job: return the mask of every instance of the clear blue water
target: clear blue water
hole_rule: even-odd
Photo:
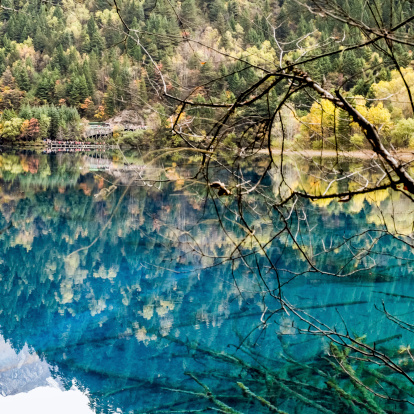
[[[26,346],[50,365],[54,377],[69,388],[74,380],[87,393],[97,413],[189,412],[218,406],[204,397],[179,391],[202,392],[203,388],[185,373],[190,372],[209,387],[220,400],[244,413],[269,412],[268,408],[243,395],[236,383],[240,381],[287,413],[311,413],[321,411],[297,397],[296,392],[322,405],[329,412],[379,412],[376,403],[388,412],[413,412],[412,406],[405,403],[389,403],[364,395],[346,375],[334,370],[327,360],[329,349],[328,341],[308,335],[294,335],[291,326],[295,319],[291,313],[279,312],[264,327],[260,319],[278,308],[275,300],[263,294],[263,287],[246,265],[258,265],[272,290],[277,284],[262,255],[246,257],[246,263],[221,260],[234,248],[223,233],[214,204],[206,198],[204,184],[164,183],[160,186],[131,182],[131,174],[122,165],[109,171],[106,167],[113,164],[110,157],[99,164],[81,155],[3,154],[1,162],[0,235],[1,262],[0,321],[1,333],[17,352]],[[414,292],[411,272],[413,256],[411,250],[387,235],[375,244],[375,267],[371,268],[371,259],[349,260],[350,244],[319,256],[317,260],[320,267],[332,273],[346,264],[345,270],[362,269],[355,275],[343,279],[313,272],[297,277],[283,288],[288,301],[328,324],[344,330],[342,319],[355,335],[365,336],[368,343],[379,341],[391,355],[411,370],[408,355],[398,354],[399,346],[411,344],[413,334],[391,322],[378,309],[384,299],[388,311],[412,322]],[[318,249],[356,233],[382,227],[371,219],[376,214],[374,205],[365,200],[359,211],[347,204],[322,206],[304,202],[300,208],[307,213],[310,233],[303,233],[303,244]],[[296,248],[283,239],[271,243],[269,254],[277,264],[283,283],[308,267]],[[322,370],[356,398],[351,408],[335,394],[315,369]],[[220,211],[232,238],[241,236],[236,219],[221,206]],[[277,229],[280,224],[276,218],[263,224],[256,220],[256,232],[264,237]],[[373,233],[355,238],[351,247],[360,249],[372,240]],[[248,369],[241,360],[253,367],[261,366],[273,372],[266,376]],[[0,373],[0,391],[7,390],[8,373]],[[360,367],[359,377],[375,387],[375,381]],[[180,174],[189,176],[192,167],[183,165]],[[299,213],[292,217],[292,229],[296,230]],[[385,210],[392,199],[391,195],[382,204]],[[383,370],[381,374],[394,378],[390,372]],[[401,380],[405,391],[411,385]],[[178,171],[172,167],[169,178]],[[229,354],[241,359],[231,361]]]

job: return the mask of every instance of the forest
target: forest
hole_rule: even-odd
[[[205,104],[229,103],[261,78],[264,68],[271,69],[281,63],[296,60],[310,51],[313,55],[323,52],[326,56],[306,62],[301,67],[327,90],[333,90],[339,85],[360,111],[381,133],[385,142],[395,148],[414,147],[414,129],[413,112],[406,88],[414,86],[411,47],[400,43],[393,45],[393,56],[398,58],[398,68],[390,57],[374,47],[363,47],[337,53],[347,45],[363,41],[359,28],[315,14],[293,1],[191,0],[178,1],[124,0],[118,2],[65,0],[52,3],[37,1],[23,2],[8,0],[2,3],[1,13],[0,66],[0,131],[3,143],[26,142],[47,139],[73,139],[81,136],[88,121],[105,121],[125,111],[132,111],[142,124],[147,124],[150,130],[144,138],[142,133],[126,133],[121,142],[132,144],[153,143],[170,132],[174,123],[198,142],[208,135],[209,126],[215,115],[213,109]],[[299,91],[285,109],[286,148],[296,146],[313,149],[336,148],[339,143],[345,150],[369,148],[361,129],[348,115],[328,101],[318,103],[307,91]],[[411,10],[411,3],[397,1],[392,15],[387,7],[376,12],[383,24]],[[190,95],[194,105],[186,110],[180,110],[171,95],[180,100]],[[236,127],[227,133],[226,147],[240,146],[233,137],[241,131]],[[278,84],[268,95],[269,105],[275,105],[283,88]],[[363,9],[362,0],[346,1],[346,9],[356,11]],[[247,110],[259,115],[267,110],[265,103],[260,101]],[[281,135],[275,126],[271,146],[280,147]],[[178,145],[177,137],[170,136],[160,144]],[[277,53],[282,44],[284,53]]]

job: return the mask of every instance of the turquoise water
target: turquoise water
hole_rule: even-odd
[[[2,154],[1,164],[0,235],[1,262],[0,319],[1,334],[17,352],[26,347],[48,364],[53,376],[68,389],[74,381],[88,395],[92,406],[99,413],[189,412],[209,407],[220,408],[215,402],[197,394],[205,391],[188,373],[208,386],[220,401],[244,413],[269,412],[268,408],[242,392],[236,383],[241,382],[285,412],[351,412],[401,412],[414,412],[411,405],[404,402],[391,402],[368,396],[345,374],[331,366],[329,340],[304,334],[298,335],[293,326],[302,326],[291,312],[279,311],[264,325],[261,321],[279,308],[276,300],[265,293],[256,271],[257,265],[270,290],[277,289],[276,279],[263,255],[247,255],[244,261],[224,259],[234,248],[222,228],[233,238],[242,237],[231,199],[215,204],[206,195],[206,187],[202,182],[186,183],[194,166],[166,161],[167,173],[157,169],[147,170],[144,181],[136,179],[136,171],[111,156],[96,158],[79,155]],[[348,277],[335,277],[315,272],[306,272],[308,265],[299,252],[286,238],[276,239],[269,246],[269,255],[280,271],[283,293],[287,301],[339,331],[347,328],[368,343],[378,342],[379,346],[409,371],[414,368],[407,353],[398,353],[399,347],[411,344],[413,333],[388,320],[381,310],[383,300],[387,310],[408,322],[412,321],[414,292],[411,273],[414,257],[410,248],[391,236],[384,235],[373,243],[383,225],[379,219],[378,204],[384,212],[392,205],[395,216],[408,216],[407,202],[390,194],[378,203],[362,200],[358,209],[356,203],[319,205],[303,201],[289,220],[293,232],[301,235],[301,245],[323,253],[314,256],[319,268],[329,273],[359,271]],[[393,387],[385,382],[388,394],[397,399],[411,399],[410,384],[381,366],[375,379],[367,370],[377,368],[369,363],[367,368],[355,367],[356,376],[378,391],[378,383],[388,378],[401,386]],[[246,216],[254,224],[256,233],[265,240],[281,227],[280,219],[271,211],[264,221],[247,211]],[[329,384],[331,380],[356,399],[340,398]],[[8,374],[0,371],[0,392],[7,393]],[[156,184],[153,177],[175,179],[173,183]],[[241,249],[246,255],[253,249],[246,243]],[[266,210],[258,198],[256,211]],[[298,225],[306,214],[306,226]],[[344,244],[344,239],[361,234]]]

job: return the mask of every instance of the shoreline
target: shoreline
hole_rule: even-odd
[[[285,149],[283,153],[286,156],[298,156],[304,158],[335,158],[338,156],[343,158],[367,160],[379,157],[373,150],[343,151],[336,152],[335,150],[326,150],[300,149],[302,150]],[[19,150],[44,150],[49,149],[53,150],[55,146],[49,146],[43,142],[33,142],[28,145],[24,145],[23,143],[18,143],[15,145],[0,144],[0,149]],[[399,160],[407,162],[414,160],[414,150],[408,149],[395,150],[390,153]],[[87,149],[95,149],[130,149],[134,148],[127,145],[109,145],[94,145]],[[273,155],[281,155],[281,149],[274,148],[271,150]],[[258,151],[259,154],[268,154],[268,150],[264,148]],[[85,145],[80,145],[75,149],[80,150],[90,146]],[[67,152],[65,151],[57,151],[60,152]]]
[[[338,151],[338,153],[334,150],[314,150],[310,149],[296,150],[288,149],[284,151],[284,155],[290,155],[288,156],[297,155],[303,157],[312,158],[316,157],[329,158],[335,158],[338,156],[342,158],[367,159],[372,159],[379,156],[372,150],[344,151]],[[390,152],[391,154],[400,160],[407,161],[414,160],[414,150],[406,149],[400,149],[402,150]],[[281,150],[279,149],[272,149],[272,154],[281,155]],[[264,149],[259,151],[261,153],[269,153]]]

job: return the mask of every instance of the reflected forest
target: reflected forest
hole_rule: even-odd
[[[414,11],[412,1],[310,0],[92,0],[22,1],[8,0],[0,3],[0,411],[9,414],[25,413],[11,405],[39,391],[79,392],[87,401],[84,412],[98,414],[224,413],[337,414],[377,414],[414,413],[414,283],[411,279],[414,266]]]
[[[412,302],[410,272],[414,256],[407,242],[412,230],[411,201],[391,188],[354,196],[349,202],[300,200],[281,213],[268,211],[267,199],[280,197],[280,176],[271,169],[260,194],[249,195],[243,218],[252,230],[249,235],[241,222],[238,199],[210,196],[204,183],[190,180],[201,161],[190,154],[180,166],[171,157],[144,169],[145,158],[130,156],[134,169],[128,169],[120,154],[81,155],[16,152],[1,155],[1,218],[3,259],[0,268],[2,284],[0,321],[3,335],[18,351],[26,345],[47,361],[63,384],[70,387],[73,379],[86,391],[96,412],[109,413],[117,406],[125,412],[189,412],[216,408],[226,412],[345,412],[350,409],[359,412],[410,412],[411,325],[409,316]],[[293,157],[285,160],[285,177],[291,188],[313,191],[320,166],[299,167],[302,160]],[[239,164],[245,180],[258,181],[257,166],[266,166],[266,156],[257,155],[253,168]],[[344,170],[362,171],[369,166],[370,160],[343,163]],[[371,181],[380,178],[380,171],[371,171]],[[226,183],[231,174],[219,176]],[[385,388],[387,398],[377,397]]]

